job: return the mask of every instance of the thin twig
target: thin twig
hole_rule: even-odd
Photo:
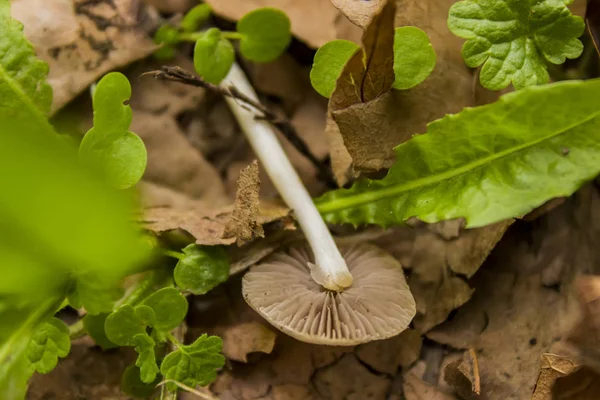
[[[159,79],[177,82],[201,88],[235,99],[241,103],[258,111],[261,115],[256,116],[257,119],[263,119],[271,124],[280,131],[291,144],[305,157],[313,164],[318,171],[319,178],[325,181],[327,185],[333,188],[337,187],[330,168],[312,153],[304,140],[299,136],[291,123],[287,120],[279,118],[276,114],[260,103],[253,100],[237,90],[234,86],[219,86],[209,83],[177,66],[163,66],[160,70],[152,71],[142,74],[142,76],[148,75]]]
[[[172,379],[167,379],[156,385],[158,386],[162,386],[169,383],[173,383],[174,384],[180,388],[201,398],[205,400],[219,400],[218,398],[213,395],[209,393],[204,393],[191,387],[179,382]]]

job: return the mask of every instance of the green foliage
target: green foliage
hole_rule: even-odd
[[[84,307],[89,314],[95,315],[112,311],[116,300],[122,295],[122,290],[112,282],[107,282],[103,280],[96,280],[93,275],[83,275],[71,283],[71,287],[68,296],[70,304],[75,307]]]
[[[180,33],[178,29],[170,25],[166,24],[158,28],[154,36],[154,42],[163,46],[154,52],[154,57],[159,60],[167,60],[175,57],[176,50],[175,46],[179,43],[180,39]]]
[[[199,4],[186,13],[183,18],[180,24],[181,30],[185,32],[193,32],[197,30],[209,19],[212,12],[212,8],[207,4]]]
[[[455,115],[449,115],[430,124],[426,134],[419,135],[396,147],[396,161],[385,178],[378,180],[361,179],[352,188],[332,191],[316,200],[317,207],[327,222],[361,224],[373,223],[383,226],[400,223],[413,216],[428,223],[449,219],[464,218],[468,227],[478,227],[525,214],[550,199],[570,195],[584,183],[600,174],[600,86],[600,79],[586,81],[572,81],[543,86],[535,86],[505,95],[496,103],[475,108],[468,108]]]
[[[124,393],[139,398],[145,398],[152,395],[159,380],[157,379],[151,383],[145,383],[140,379],[141,373],[140,368],[134,365],[130,365],[125,370],[121,380],[121,388]]]
[[[135,364],[140,370],[140,377],[143,383],[152,383],[156,378],[159,372],[159,369],[156,362],[156,358],[154,350],[155,344],[154,340],[150,336],[145,333],[141,334],[138,334],[133,337],[135,351],[139,354]]]
[[[337,79],[341,74],[344,67],[350,58],[360,47],[353,42],[345,40],[334,40],[325,44],[318,49],[314,57],[312,67],[310,73],[310,78],[313,88],[322,96],[329,98],[334,91]]]
[[[274,60],[284,52],[291,40],[290,20],[284,12],[274,8],[265,7],[257,9],[246,14],[237,22],[237,32],[241,35],[240,44],[240,51],[243,56],[251,61],[260,62],[269,62]]]
[[[211,28],[204,33],[196,42],[194,50],[194,66],[197,73],[206,81],[210,83],[217,84],[225,78],[235,60],[235,53],[232,44],[222,36],[222,32],[216,28]]]
[[[80,145],[79,154],[80,162],[102,171],[112,185],[119,189],[125,189],[134,185],[142,178],[147,162],[147,153],[143,141],[135,134],[128,131],[132,118],[131,106],[123,104],[131,97],[131,87],[126,77],[119,73],[113,72],[104,76],[97,85],[93,96],[94,116],[94,126],[85,135]]]
[[[425,32],[418,28],[410,26],[395,28],[394,47],[394,67],[395,79],[393,84],[393,88],[402,90],[409,89],[421,83],[428,77],[435,67],[436,61],[436,55],[427,35]]]
[[[222,341],[219,337],[213,336],[201,335],[192,345],[179,345],[177,350],[167,355],[162,362],[160,370],[164,379],[171,379],[192,387],[199,385],[204,386],[213,381],[216,377],[217,370],[223,367],[225,360],[221,354],[222,346]],[[177,390],[177,386],[170,382],[167,386],[169,390],[173,392]]]
[[[519,89],[532,85],[548,83],[549,77],[545,61],[555,64],[561,64],[568,58],[578,58],[583,50],[583,45],[577,38],[583,33],[585,24],[581,17],[571,15],[567,5],[573,0],[465,0],[456,3],[450,8],[448,26],[454,34],[467,40],[462,51],[465,62],[471,67],[483,66],[480,75],[480,83],[488,89],[497,90],[507,87],[512,81],[515,88]]]
[[[62,321],[56,318],[51,318],[37,326],[29,343],[27,350],[27,357],[37,372],[42,373],[47,373],[56,367],[59,357],[63,358],[68,355],[71,346],[68,327]]]
[[[142,319],[138,316],[134,307],[128,304],[119,307],[106,318],[105,325],[105,332],[108,339],[115,344],[122,346],[135,346],[136,344],[134,337],[139,334],[146,334],[146,325]]]
[[[168,331],[175,328],[182,322],[186,315],[188,310],[188,303],[184,296],[176,288],[168,287],[160,290],[150,295],[142,304],[149,307],[154,311],[156,318],[156,323],[151,325],[156,329],[160,331]]]
[[[204,294],[229,278],[229,262],[227,254],[223,248],[215,246],[200,246],[192,244],[183,249],[184,256],[178,261],[174,271],[174,279],[177,285],[182,289],[197,295]]]
[[[93,315],[88,314],[82,319],[84,328],[87,333],[94,341],[94,342],[104,350],[114,348],[119,346],[112,342],[111,342],[106,335],[105,330],[105,321],[109,314],[107,313],[101,313],[103,314]]]

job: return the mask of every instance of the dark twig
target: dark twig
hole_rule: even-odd
[[[159,79],[177,82],[197,87],[201,87],[224,96],[230,97],[258,111],[262,115],[257,115],[256,118],[265,120],[278,129],[293,146],[317,168],[319,177],[326,182],[328,186],[335,188],[336,184],[329,166],[321,161],[312,153],[304,140],[299,136],[291,123],[287,120],[280,118],[273,112],[260,103],[253,100],[237,90],[233,85],[227,87],[214,85],[203,80],[177,66],[163,66],[160,70],[152,71],[142,74],[142,76],[149,75]]]

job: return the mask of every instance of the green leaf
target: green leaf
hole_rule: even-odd
[[[197,40],[194,50],[194,66],[197,73],[206,81],[213,84],[219,84],[227,75],[235,59],[235,55],[233,47],[229,41],[222,37],[222,32],[216,28],[209,28],[201,38]]]
[[[131,87],[127,78],[122,74],[114,72],[106,75],[101,79],[96,88],[93,96],[94,116],[94,127],[88,131],[81,142],[79,152],[79,158],[82,163],[103,171],[112,185],[119,189],[126,189],[136,184],[141,178],[146,167],[147,159],[146,149],[141,138],[128,130],[132,119],[131,106],[123,104],[131,97]]]
[[[168,331],[175,328],[182,322],[186,315],[188,310],[188,303],[184,296],[176,288],[168,287],[157,291],[144,300],[143,305],[149,307],[154,311],[156,318],[154,328],[163,331]]]
[[[327,43],[320,47],[314,56],[313,63],[310,73],[310,78],[313,88],[322,96],[329,98],[335,89],[336,82],[342,72],[345,65],[350,58],[360,47],[353,42],[345,40],[335,40]]]
[[[542,86],[535,86],[502,96],[496,103],[474,108],[468,108],[455,115],[449,115],[430,124],[426,134],[416,136],[395,148],[396,161],[385,178],[378,180],[361,179],[352,188],[331,191],[315,201],[326,222],[334,223],[373,224],[384,226],[401,223],[412,216],[429,223],[450,219],[465,218],[468,227],[478,227],[525,214],[552,198],[572,195],[582,184],[600,174],[600,79],[585,81],[571,81]]]
[[[180,38],[180,32],[174,27],[166,24],[159,27],[155,33],[154,38],[154,42],[162,46],[152,54],[156,59],[161,60],[166,60],[171,59],[175,57],[176,51],[175,45],[179,44]]]
[[[394,67],[395,79],[393,84],[393,88],[402,90],[409,89],[423,82],[431,73],[435,67],[436,61],[436,55],[427,35],[425,32],[418,28],[410,26],[395,28],[394,47]]]
[[[155,343],[151,337],[145,333],[141,334],[138,334],[133,337],[133,341],[135,344],[135,351],[139,354],[135,364],[135,365],[140,368],[140,377],[142,382],[146,383],[150,383],[154,382],[159,372],[159,369],[157,365],[154,349]]]
[[[229,262],[227,254],[223,248],[216,246],[200,246],[192,244],[183,249],[184,257],[179,260],[174,271],[174,280],[179,287],[194,294],[199,295],[206,293],[229,278]]]
[[[199,4],[186,13],[182,20],[180,24],[181,29],[185,32],[193,32],[199,29],[209,18],[211,14],[212,10],[209,4]]]
[[[136,344],[134,337],[139,334],[146,334],[146,325],[142,319],[137,315],[133,306],[125,304],[118,308],[107,317],[105,323],[105,332],[109,341],[121,346],[135,346]]]
[[[146,398],[150,396],[154,393],[155,387],[158,382],[157,378],[151,383],[144,383],[140,377],[141,373],[140,368],[134,365],[130,365],[125,370],[121,379],[121,389],[125,394],[139,398]]]
[[[94,342],[104,350],[119,347],[119,346],[109,340],[105,332],[105,324],[106,318],[111,314],[105,313],[101,314],[95,315],[86,314],[83,319],[83,324],[85,329],[88,334],[94,341]]]
[[[136,316],[147,326],[155,326],[157,318],[155,312],[151,307],[144,305],[137,305],[135,309]]]
[[[286,14],[280,10],[273,8],[266,7],[257,9],[246,14],[237,22],[237,32],[241,34],[240,47],[240,51],[243,56],[251,61],[260,62],[269,62],[274,60],[283,53],[291,41],[290,21]]]
[[[62,321],[56,318],[51,318],[38,326],[35,330],[27,348],[27,357],[38,373],[48,373],[56,367],[59,357],[63,358],[68,355],[71,346],[68,327]]]
[[[497,90],[505,88],[512,82],[515,88],[520,89],[527,86],[548,83],[549,77],[545,61],[555,64],[561,64],[568,58],[578,58],[583,50],[583,45],[577,38],[583,33],[585,25],[581,17],[571,15],[567,6],[572,0],[464,0],[454,4],[449,11],[448,26],[454,34],[467,40],[462,51],[463,57],[468,66],[475,67],[484,64],[479,77],[481,84],[488,89]]]
[[[212,382],[216,377],[217,370],[223,367],[225,359],[221,354],[222,346],[222,341],[219,337],[213,336],[202,335],[192,344],[188,346],[182,345],[175,351],[167,355],[162,362],[160,369],[164,379],[171,379],[187,385],[191,387],[201,386],[205,386]],[[177,386],[171,383],[166,386],[173,392],[177,390]]]
[[[84,307],[89,314],[94,315],[112,312],[115,302],[123,294],[123,290],[112,282],[107,282],[95,279],[93,275],[83,275],[77,277],[71,292],[69,296],[70,300],[75,300],[78,305]]]

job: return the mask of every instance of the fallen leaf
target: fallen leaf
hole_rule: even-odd
[[[264,237],[264,230],[257,220],[259,213],[259,195],[260,185],[258,163],[256,159],[252,163],[242,170],[238,178],[236,195],[233,213],[227,222],[224,233],[225,238],[232,237],[236,237],[237,245],[240,247],[251,240],[255,237]]]
[[[332,4],[337,8],[351,21],[357,25],[363,27],[367,26],[371,17],[377,10],[382,0],[371,0],[367,1],[361,0],[331,0]]]
[[[578,299],[581,312],[581,318],[567,338],[567,341],[575,347],[578,356],[582,362],[600,371],[600,277],[596,276],[582,276],[576,281]]]
[[[141,206],[144,208],[163,208],[186,209],[203,209],[210,206],[198,199],[194,199],[182,193],[158,184],[152,183],[153,182],[141,181],[136,187],[137,192],[138,190]]]
[[[551,396],[552,397],[544,398],[543,397],[539,400],[596,400],[600,398],[600,375],[595,371],[586,367],[582,367],[569,375],[562,377],[558,377],[554,385]]]
[[[285,12],[291,20],[291,25],[292,33],[311,47],[318,47],[331,40],[336,39],[336,31],[335,24],[336,20],[339,16],[339,12],[328,1],[316,0],[306,0],[299,2],[292,2],[285,0],[208,0],[207,3],[211,5],[215,13],[220,16],[233,20],[238,20],[247,13],[259,7],[272,7],[277,8]]]
[[[404,388],[404,395],[407,400],[458,400],[455,396],[441,391],[435,387],[424,382],[414,374],[410,373],[405,376],[403,388]]]
[[[570,375],[571,374],[581,368],[581,365],[569,358],[554,354],[545,353],[541,355],[540,363],[541,363],[539,376],[533,393],[532,400],[553,400],[553,388],[558,378]]]
[[[304,240],[303,236],[299,233],[293,230],[293,227],[288,228],[284,227],[283,232],[281,229],[277,232],[271,234],[267,232],[266,237],[260,240],[254,241],[242,247],[232,246],[227,249],[231,260],[230,271],[230,275],[234,275],[242,272],[251,266],[256,264],[263,259],[278,249],[287,246],[294,242]]]
[[[394,337],[389,339],[376,341],[358,346],[355,353],[357,358],[378,372],[385,373],[392,375],[396,374],[399,367],[407,368],[419,359],[422,343],[422,339],[420,334],[416,330],[409,329]]]
[[[270,354],[273,350],[277,334],[272,330],[260,323],[256,322],[240,323],[228,328],[224,333],[222,337],[223,341],[223,354],[229,359],[241,362],[248,363],[248,356],[252,353],[261,353]]]
[[[53,99],[51,113],[55,112],[107,72],[123,67],[152,53],[156,48],[142,22],[147,14],[144,7],[136,0],[93,1],[79,0],[74,1],[16,0],[11,2],[11,15],[25,25],[24,33],[34,46],[38,57],[47,62],[50,68],[48,80],[53,89]]]
[[[469,398],[474,393],[478,395],[481,394],[481,387],[478,362],[476,354],[474,349],[470,349],[464,352],[462,358],[447,364],[444,370],[444,377],[447,383],[454,388],[459,395],[464,398]]]

